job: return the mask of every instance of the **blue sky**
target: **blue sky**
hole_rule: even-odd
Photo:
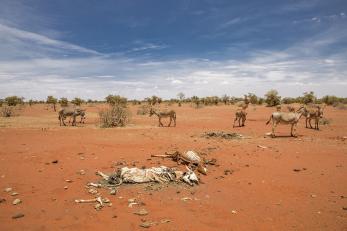
[[[238,96],[250,92],[263,96],[268,89],[276,88],[282,96],[297,96],[306,91],[315,91],[318,96],[333,94],[346,97],[347,77],[347,2],[335,0],[285,1],[232,1],[228,0],[138,1],[33,0],[0,0],[0,98],[10,95],[20,95],[29,98],[40,99],[50,95],[58,97],[76,97],[102,99],[109,94],[120,94],[130,98],[143,98],[154,94],[166,98],[176,97],[177,93],[182,92],[187,96],[228,95]]]

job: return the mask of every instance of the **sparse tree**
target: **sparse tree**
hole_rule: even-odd
[[[53,106],[54,111],[56,111],[56,109],[57,99],[52,96],[48,96],[46,102],[48,104],[52,104]]]
[[[255,94],[251,93],[250,94],[249,92],[247,97],[250,103],[253,104],[257,104],[258,102],[258,98]]]
[[[23,104],[24,102],[24,97],[12,96],[7,97],[5,98],[5,102],[6,102],[8,106],[16,106],[18,104]]]
[[[339,102],[339,98],[335,96],[331,95],[329,95],[331,96],[327,95],[325,96],[321,99],[323,103],[327,104],[328,105],[333,105],[338,103]]]
[[[179,104],[177,105],[181,106],[182,102],[185,97],[184,93],[181,92],[177,94],[177,96],[179,99]]]
[[[314,97],[314,92],[312,91],[310,92],[304,92],[304,94],[302,98],[302,103],[307,104],[311,103],[315,103],[316,99],[315,95]]]
[[[34,102],[31,98],[28,102],[29,106],[31,107],[34,103]]]
[[[61,99],[60,97],[59,103],[61,106],[62,107],[67,107],[68,105],[68,99],[64,97],[62,97]]]
[[[107,103],[113,106],[117,105],[125,107],[127,103],[127,98],[123,97],[122,97],[119,95],[109,95],[105,98]]]
[[[294,98],[288,97],[284,97],[286,98],[283,98],[281,102],[284,104],[291,104],[296,102],[296,99]]]
[[[278,91],[273,89],[269,91],[265,94],[265,101],[267,105],[268,106],[270,107],[279,105],[281,100],[281,98],[278,94]]]
[[[196,108],[200,108],[199,107],[201,103],[201,101],[198,96],[193,96],[191,97],[191,101],[194,105],[195,103]]]
[[[83,100],[77,97],[76,97],[70,102],[73,104],[77,106],[80,106],[83,102]]]
[[[230,97],[225,94],[224,94],[221,99],[224,104],[227,105],[229,103],[230,99]]]

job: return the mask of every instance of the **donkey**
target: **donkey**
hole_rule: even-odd
[[[68,115],[69,116],[73,118],[72,125],[72,126],[76,126],[76,118],[77,116],[81,116],[81,122],[85,117],[85,110],[67,107],[68,108],[62,108],[58,113],[58,118],[60,122],[60,126],[62,126],[62,123],[65,127],[66,126],[65,121],[64,121]]]
[[[158,116],[159,123],[159,127],[163,127],[163,125],[161,121],[161,118],[165,118],[170,117],[170,123],[168,125],[169,128],[171,125],[172,119],[174,122],[174,127],[176,127],[176,112],[172,110],[171,110],[167,112],[156,112],[152,107],[150,110],[149,116],[152,117],[150,116],[154,115]]]
[[[296,111],[298,112],[279,112],[277,111],[272,113],[272,114],[266,124],[269,124],[271,121],[271,119],[273,123],[272,128],[272,134],[271,132],[272,137],[275,137],[275,130],[276,126],[280,123],[285,124],[291,124],[291,135],[292,137],[296,137],[295,131],[296,133],[296,127],[299,120],[304,113],[305,113],[304,108],[303,106]]]

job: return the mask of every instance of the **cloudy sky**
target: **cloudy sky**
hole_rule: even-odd
[[[27,99],[43,99],[50,95],[57,97],[102,99],[109,94],[118,94],[131,98],[143,98],[154,94],[166,98],[175,98],[180,91],[187,96],[227,95],[238,96],[251,92],[261,96],[270,89],[277,89],[282,96],[298,96],[307,91],[313,91],[319,96],[330,94],[347,97],[347,0],[325,0],[289,1],[267,0],[260,1],[202,0],[177,0],[173,1],[151,0],[101,0],[0,0],[0,98],[12,95],[23,96]]]

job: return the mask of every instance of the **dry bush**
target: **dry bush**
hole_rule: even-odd
[[[320,118],[319,123],[321,125],[330,125],[332,121],[331,119],[324,118]]]
[[[0,115],[2,117],[12,117],[16,115],[15,112],[14,107],[12,106],[3,106],[2,108],[1,106]]]
[[[124,127],[129,122],[130,118],[131,115],[129,110],[125,107],[118,105],[114,105],[116,106],[113,106],[109,109],[103,110],[99,112],[100,126],[104,128],[115,127]]]
[[[346,110],[347,108],[346,104],[345,104],[338,102],[339,103],[335,103],[332,105],[336,108],[340,110]]]
[[[138,108],[137,113],[137,115],[144,115],[149,114],[150,108],[152,108],[148,105],[142,105]]]

